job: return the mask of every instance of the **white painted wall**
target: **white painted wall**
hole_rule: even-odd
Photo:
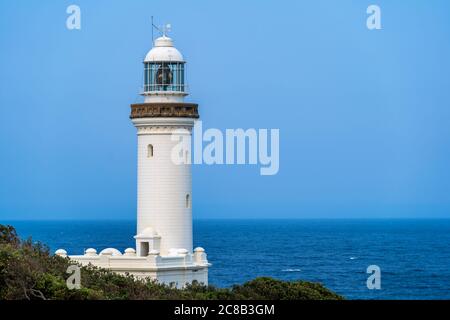
[[[160,254],[165,257],[171,248],[182,248],[192,252],[192,189],[191,164],[175,165],[171,159],[172,150],[178,142],[171,140],[171,135],[175,130],[182,129],[191,130],[194,123],[194,119],[184,118],[140,118],[132,120],[138,130],[138,184],[137,207],[137,234],[141,233],[144,229],[152,227],[161,237],[160,248]],[[153,145],[153,157],[148,157],[148,144]],[[191,205],[186,207],[186,194],[189,194]],[[188,138],[190,142],[191,135],[189,130]]]
[[[139,279],[150,278],[154,279],[161,283],[170,284],[175,284],[177,288],[182,288],[188,283],[195,281],[208,285],[208,267],[210,266],[203,248],[196,248],[193,254],[179,254],[175,256],[165,257],[158,255],[149,255],[145,257],[139,257],[132,254],[116,255],[97,253],[68,257],[72,260],[84,266],[93,265],[101,268],[105,268],[120,274],[129,274],[134,276]],[[66,257],[66,253],[57,252],[56,254],[61,256]]]

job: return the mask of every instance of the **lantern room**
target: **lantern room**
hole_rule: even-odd
[[[143,96],[177,96],[182,97],[188,94],[187,93],[185,82],[185,62],[181,53],[174,47],[172,39],[164,35],[155,40],[153,48],[149,51],[144,60],[144,85]]]

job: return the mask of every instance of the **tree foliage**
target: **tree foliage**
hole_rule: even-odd
[[[15,229],[11,226],[0,225],[0,300],[7,299],[13,300],[22,299],[32,300],[39,299],[65,300],[98,299],[139,300],[143,299],[222,300],[241,299],[246,300],[260,299],[265,300],[275,299],[290,300],[303,300],[342,299],[342,297],[332,292],[319,284],[300,281],[285,282],[269,278],[258,278],[241,285],[236,285],[230,288],[219,288],[212,286],[206,286],[196,283],[187,286],[183,289],[178,289],[158,283],[150,279],[144,280],[138,280],[130,276],[119,275],[108,270],[92,267],[81,267],[81,288],[76,290],[69,290],[66,284],[68,266],[73,263],[67,258],[63,258],[50,254],[48,247],[38,242],[33,242],[31,238],[23,241],[19,239]]]

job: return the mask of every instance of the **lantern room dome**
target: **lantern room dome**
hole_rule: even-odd
[[[174,47],[172,39],[166,36],[161,36],[154,41],[154,46],[147,54],[143,62],[154,62],[158,61],[177,62],[184,62],[182,54]]]

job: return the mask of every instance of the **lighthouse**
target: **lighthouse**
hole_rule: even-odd
[[[157,250],[163,255],[167,255],[174,251],[182,249],[192,252],[192,180],[191,176],[190,151],[184,150],[184,161],[180,164],[174,162],[172,153],[179,143],[173,136],[184,133],[190,146],[191,134],[195,120],[199,118],[197,104],[183,102],[188,93],[185,81],[185,62],[183,56],[174,46],[172,39],[164,35],[154,40],[154,47],[149,51],[144,60],[144,84],[143,89],[144,103],[131,105],[131,121],[137,129],[138,142],[137,147],[138,166],[137,175],[138,186],[137,203],[137,224],[136,247],[138,256],[146,256],[150,250]]]
[[[123,252],[114,248],[105,248],[98,252],[93,248],[86,249],[83,255],[70,255],[70,259],[84,265],[92,265],[123,274],[129,274],[139,278],[152,278],[162,283],[175,285],[180,288],[194,281],[208,285],[208,271],[209,263],[204,249],[200,247],[193,249],[192,212],[193,204],[190,144],[193,126],[199,117],[197,104],[184,102],[188,93],[186,83],[185,66],[186,62],[181,54],[175,47],[172,39],[165,32],[155,40],[151,49],[146,55],[143,64],[144,75],[142,93],[143,103],[132,104],[130,118],[137,131],[137,225],[135,238],[136,248],[126,248]],[[60,248],[55,254],[66,257],[68,252]],[[178,151],[180,138],[188,147]],[[174,153],[183,160],[174,162]]]

